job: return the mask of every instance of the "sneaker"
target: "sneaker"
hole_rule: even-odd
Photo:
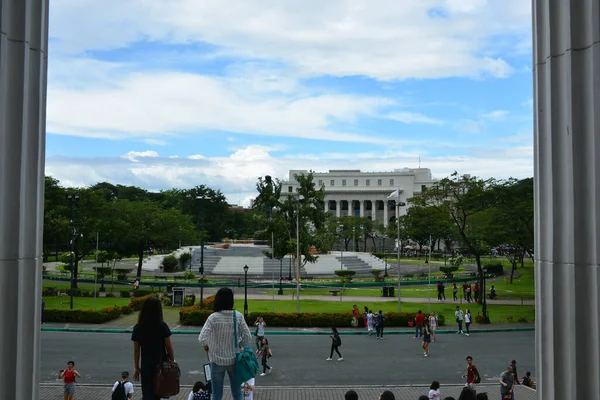
[[[461,331],[457,331],[456,334],[458,334],[463,333]]]
[[[330,361],[333,359],[331,358],[327,358],[326,361]]]
[[[341,357],[336,361],[343,361],[344,360],[343,357]]]
[[[265,373],[261,373],[260,376],[266,376],[266,374]]]
[[[426,357],[429,355],[426,353],[423,355]]]
[[[267,374],[270,374],[272,371],[273,367],[270,367],[268,370]]]
[[[467,336],[470,336],[470,334],[468,333],[464,334]]]

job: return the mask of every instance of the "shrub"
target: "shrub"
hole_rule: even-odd
[[[175,256],[173,255],[168,255],[163,258],[163,259],[161,263],[164,272],[173,272],[177,267],[179,262]]]
[[[504,271],[503,267],[501,263],[492,263],[484,265],[483,269],[485,273],[489,274],[498,275],[503,275]]]
[[[166,295],[161,297],[161,304],[164,306],[171,306],[172,304],[172,296],[170,295]]]
[[[452,265],[448,266],[442,266],[438,269],[446,275],[450,275],[452,274],[459,269],[459,267]]]
[[[121,298],[130,298],[131,296],[131,291],[128,289],[121,289],[119,292]]]
[[[94,267],[94,269],[99,275],[110,276],[112,273],[113,269],[110,267]]]
[[[154,293],[150,290],[146,289],[138,289],[133,292],[133,297],[142,297],[150,295]]]
[[[483,324],[485,320],[483,316],[481,315],[476,315],[475,318],[475,322],[479,324]],[[512,317],[511,318],[512,320]]]
[[[356,271],[350,270],[336,270],[334,274],[342,278],[342,280],[349,283],[350,282],[351,282],[353,277],[356,273]]]
[[[48,309],[44,310],[44,319],[48,322],[64,322],[87,323],[94,323],[101,324],[118,318],[122,312],[122,307],[109,307],[98,310],[70,310]]]
[[[196,279],[196,277],[195,273],[190,271],[185,271],[183,275],[186,280]]]
[[[117,275],[117,280],[122,281],[126,281],[127,279],[127,275],[133,271],[133,269],[125,268],[116,268],[115,271]]]
[[[181,254],[178,261],[179,261],[179,266],[181,269],[185,269],[190,262],[191,262],[192,256],[190,252],[186,252]]]
[[[371,273],[374,277],[375,282],[380,282],[384,281],[384,277],[381,275],[382,271],[383,270],[377,269],[373,269],[372,268]]]
[[[58,291],[53,287],[44,287],[42,290],[42,295],[43,297],[52,296],[56,296],[58,295]]]
[[[202,307],[201,308],[205,310],[213,310],[215,298],[215,295],[211,295],[203,299]]]
[[[153,296],[158,297],[158,295],[156,294],[152,294],[146,296],[134,298],[130,301],[129,306],[132,310],[136,311],[140,310],[143,304],[146,299]]]
[[[195,295],[186,295],[184,301],[184,305],[185,307],[192,306],[195,304]]]

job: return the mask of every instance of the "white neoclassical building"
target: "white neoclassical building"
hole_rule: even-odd
[[[396,201],[403,202],[421,192],[425,188],[435,183],[428,168],[404,168],[381,172],[362,172],[358,170],[330,170],[326,172],[313,172],[313,182],[319,187],[323,186],[326,190],[325,205],[325,210],[334,212],[337,217],[346,216],[359,216],[382,222],[386,227],[396,216],[397,209]],[[283,182],[282,195],[296,192],[298,184],[294,176],[308,174],[308,170],[289,170],[289,180]],[[399,198],[387,198],[398,189]],[[406,207],[399,207],[400,216],[406,213]]]

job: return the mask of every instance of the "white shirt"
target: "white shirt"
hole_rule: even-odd
[[[257,327],[257,336],[264,336],[265,334],[265,323],[263,322],[256,322],[255,324]]]
[[[373,314],[369,312],[367,315],[368,326],[371,327],[373,323]]]
[[[430,316],[429,319],[429,323],[431,327],[436,327],[437,325],[437,317],[433,316]]]
[[[239,346],[236,346],[234,340],[234,330],[232,310],[224,310],[219,312],[215,312],[209,316],[203,326],[198,339],[202,346],[208,346],[209,361],[221,366],[233,365],[235,362],[236,353],[239,347],[247,346],[252,340],[251,334],[242,314],[236,311],[237,333]]]
[[[253,400],[253,391],[250,390],[246,388],[244,391],[245,383],[241,385],[242,386],[243,399],[246,400]],[[255,380],[256,379],[252,378],[246,382],[254,387],[255,383]]]
[[[471,323],[471,315],[470,313],[466,313],[465,316],[465,322],[467,323]]]
[[[134,387],[132,383],[128,381],[123,384],[126,397],[127,396],[134,393]],[[113,392],[115,391],[120,381],[116,381],[113,387]]]
[[[463,319],[463,311],[461,310],[457,310],[455,313],[456,319],[457,317],[459,321],[462,321]]]
[[[431,399],[435,400],[439,400],[441,396],[439,390],[430,390],[429,393],[428,398]]]

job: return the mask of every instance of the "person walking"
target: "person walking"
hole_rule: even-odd
[[[475,283],[472,288],[471,294],[472,292],[472,297],[477,304],[478,300],[478,296],[479,288],[478,283]]]
[[[425,322],[423,328],[423,337],[422,346],[424,350],[424,356],[427,357],[429,352],[429,347],[431,340],[431,333],[429,329],[429,326],[427,322]]]
[[[437,288],[437,292],[438,296],[437,299],[439,303],[440,301],[441,303],[443,294],[444,288],[444,287],[441,281],[438,281]]]
[[[121,375],[121,380],[115,382],[112,389],[113,394],[113,398],[116,396],[123,400],[128,399],[132,399],[134,392],[134,388],[133,384],[129,380],[129,371],[123,371]]]
[[[466,298],[468,303],[471,303],[472,301],[472,293],[471,286],[468,284],[466,284]]]
[[[513,371],[513,366],[509,365],[505,371],[500,375],[500,379],[501,399],[504,400],[514,400],[514,384],[515,386]]]
[[[435,332],[436,332],[438,324],[438,319],[435,313],[435,312],[432,311],[428,319],[429,319],[429,326],[431,334],[432,342],[435,342],[436,338]]]
[[[228,374],[233,400],[242,400],[241,382],[237,378],[235,365],[236,355],[240,348],[249,345],[252,339],[249,329],[242,314],[234,311],[234,293],[229,287],[222,287],[216,293],[213,307],[214,311],[206,320],[198,338],[200,343],[208,353],[211,373],[212,395],[212,400],[221,400],[223,396],[223,390],[225,375]],[[234,339],[234,322],[238,336]],[[234,340],[238,342],[238,347],[233,344]]]
[[[333,352],[335,351],[338,355],[339,356],[338,361],[343,361],[343,357],[340,352],[339,348],[341,345],[341,339],[338,331],[337,328],[333,327],[331,328],[332,332],[333,333],[329,336],[332,340],[331,349],[329,358],[326,359],[326,361],[331,361],[333,356]]]
[[[78,371],[74,369],[74,365],[75,365],[74,361],[68,361],[66,370],[60,370],[59,375],[59,379],[63,379],[64,385],[64,400],[73,400],[75,391],[75,385],[77,377],[82,378]]]
[[[520,383],[517,370],[516,360],[512,360],[511,362],[515,385],[520,385]]]
[[[158,297],[150,297],[143,302],[138,318],[138,322],[134,327],[131,337],[134,347],[134,370],[133,379],[137,381],[141,379],[142,392],[143,400],[158,400],[159,398],[154,394],[155,386],[155,372],[158,365],[167,358],[172,361],[175,361],[174,352],[170,337],[171,337],[171,332],[168,326],[163,319],[162,305]]]
[[[475,386],[480,380],[479,374],[477,368],[473,363],[473,359],[470,355],[466,357],[467,365],[467,369],[466,374],[462,376],[465,378],[466,376],[466,386],[474,390],[475,390]]]
[[[414,319],[415,321],[415,339],[416,339],[422,336],[423,332],[423,324],[425,319],[425,315],[424,314],[423,315],[421,310],[418,310],[416,315]]]
[[[454,301],[458,301],[458,297],[457,296],[458,292],[458,288],[456,283],[454,283],[453,286],[453,299]]]
[[[377,339],[381,340],[383,339],[384,319],[382,312],[382,310],[379,310],[377,315],[376,316],[376,327]]]
[[[458,329],[457,334],[461,334],[463,333],[462,328],[464,316],[464,314],[462,310],[461,311],[459,306],[456,306],[455,317],[456,317],[456,321],[458,325]]]
[[[352,314],[352,326],[356,328],[358,327],[358,318],[360,314],[360,312],[357,306],[358,305],[353,305]]]
[[[272,367],[270,367],[267,363],[272,354],[270,349],[269,347],[268,340],[267,338],[263,338],[263,342],[258,354],[257,353],[257,357],[261,357],[261,364],[263,367],[263,372],[259,375],[264,376],[267,374],[267,369],[269,374],[271,373]]]
[[[363,315],[363,319],[364,327],[368,329],[368,313],[369,311],[367,306],[365,306],[364,309]]]
[[[464,318],[466,330],[465,336],[470,336],[470,327],[472,320],[471,314],[469,309],[467,307],[465,314],[464,313]]]
[[[370,311],[369,309],[367,316],[368,332],[369,336],[373,334],[374,320],[374,316],[371,309]]]
[[[263,343],[263,339],[265,335],[265,331],[266,323],[263,318],[264,317],[259,316],[255,322],[254,324],[256,327],[255,333],[256,339],[257,353],[261,348]]]

